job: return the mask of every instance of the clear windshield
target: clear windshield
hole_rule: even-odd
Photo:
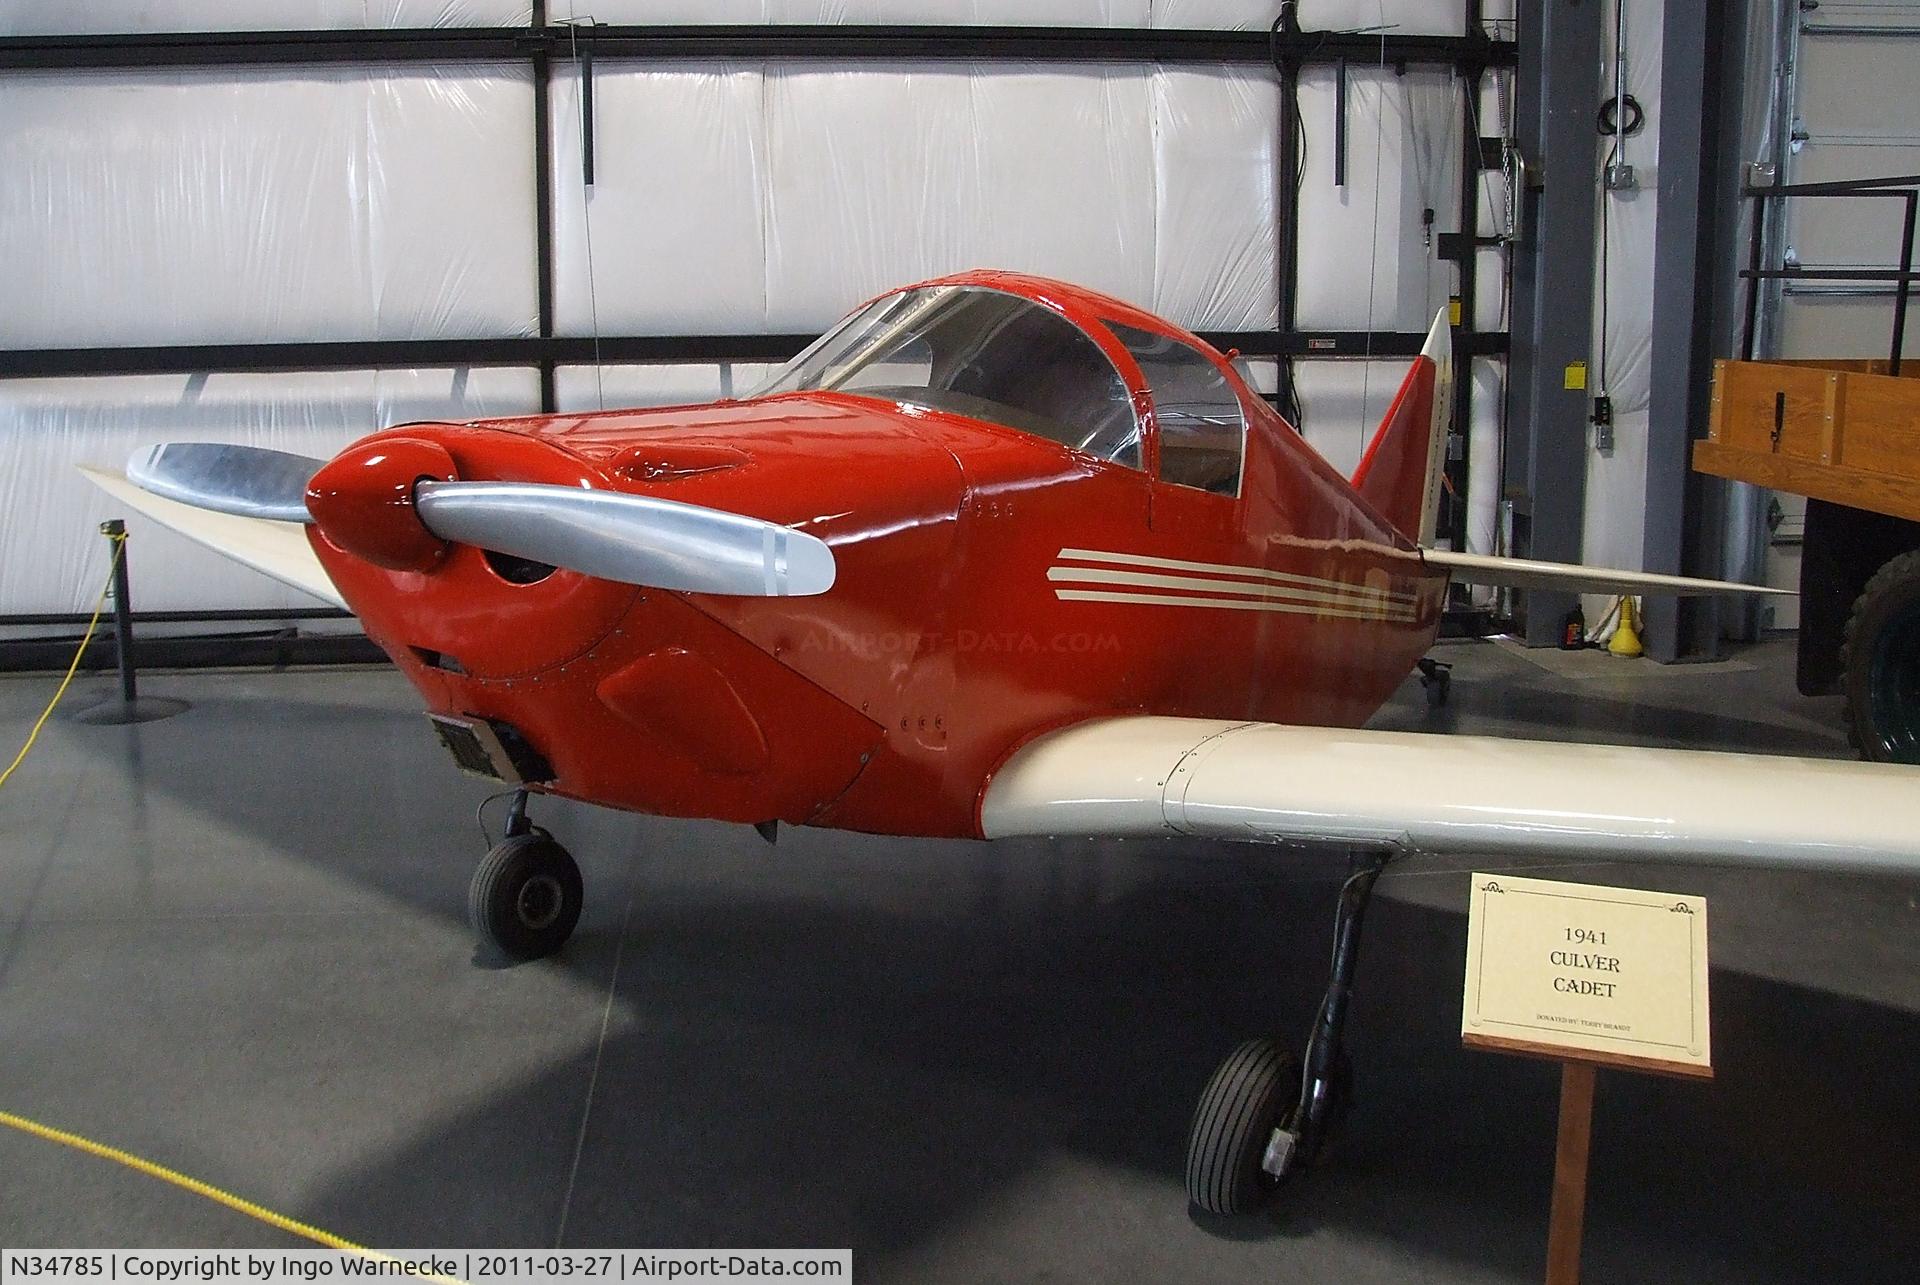
[[[812,390],[854,393],[956,413],[1022,430],[1133,467],[1139,467],[1139,432],[1127,386],[1110,360],[1078,326],[1030,299],[981,287],[932,285],[885,296],[858,311],[782,369],[756,395]]]

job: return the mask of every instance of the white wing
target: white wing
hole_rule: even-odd
[[[304,525],[216,512],[144,491],[118,473],[81,466],[80,470],[90,481],[126,506],[226,556],[336,607],[347,606],[311,548]]]
[[[1099,720],[1045,735],[1018,751],[992,778],[984,794],[980,823],[986,838],[1026,835],[1138,836],[1184,834],[1246,841],[1387,844],[1435,855],[1573,854],[1611,859],[1920,874],[1920,768],[1885,764],[1141,716]]]
[[[1428,565],[1445,568],[1455,582],[1487,586],[1603,593],[1698,595],[1792,595],[1794,591],[1764,586],[1639,571],[1613,569],[1426,548],[1420,552]]]

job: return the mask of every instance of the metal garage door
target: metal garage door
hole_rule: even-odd
[[[1781,63],[1791,141],[1784,158],[1784,182],[1799,183],[1920,174],[1920,0],[1781,0],[1788,12],[1783,32],[1789,46]],[[1895,286],[1885,283],[1797,281],[1784,283],[1771,303],[1763,350],[1784,357],[1885,357],[1889,346]],[[1894,268],[1900,253],[1902,202],[1859,198],[1789,200],[1780,234],[1787,264],[1813,268]],[[1778,494],[1775,526],[1767,560],[1768,582],[1786,587],[1797,587],[1805,500]],[[1909,307],[1907,351],[1913,354],[1920,325],[1920,303]],[[1797,604],[1776,608],[1775,625],[1797,624]]]

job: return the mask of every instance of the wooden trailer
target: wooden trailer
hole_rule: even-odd
[[[1715,364],[1709,436],[1694,445],[1693,466],[1699,472],[1809,497],[1802,565],[1798,682],[1805,695],[1845,692],[1853,742],[1867,758],[1920,763],[1920,362],[1908,361],[1897,375],[1885,359],[1809,361],[1720,361]]]

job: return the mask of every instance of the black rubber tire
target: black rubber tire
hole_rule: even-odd
[[[1850,741],[1865,760],[1920,764],[1920,549],[1892,558],[1877,571],[1855,602],[1846,625],[1840,659],[1843,671]]]
[[[536,831],[504,840],[487,854],[474,873],[469,889],[468,916],[475,935],[511,959],[526,961],[551,955],[565,943],[578,923],[584,899],[583,877],[568,851],[542,831]]]
[[[1301,1073],[1298,1059],[1275,1042],[1265,1038],[1245,1041],[1219,1066],[1202,1093],[1193,1118],[1187,1147],[1186,1181],[1190,1204],[1204,1212],[1214,1214],[1244,1214],[1258,1211],[1278,1185],[1260,1166],[1273,1129],[1297,1102]]]

